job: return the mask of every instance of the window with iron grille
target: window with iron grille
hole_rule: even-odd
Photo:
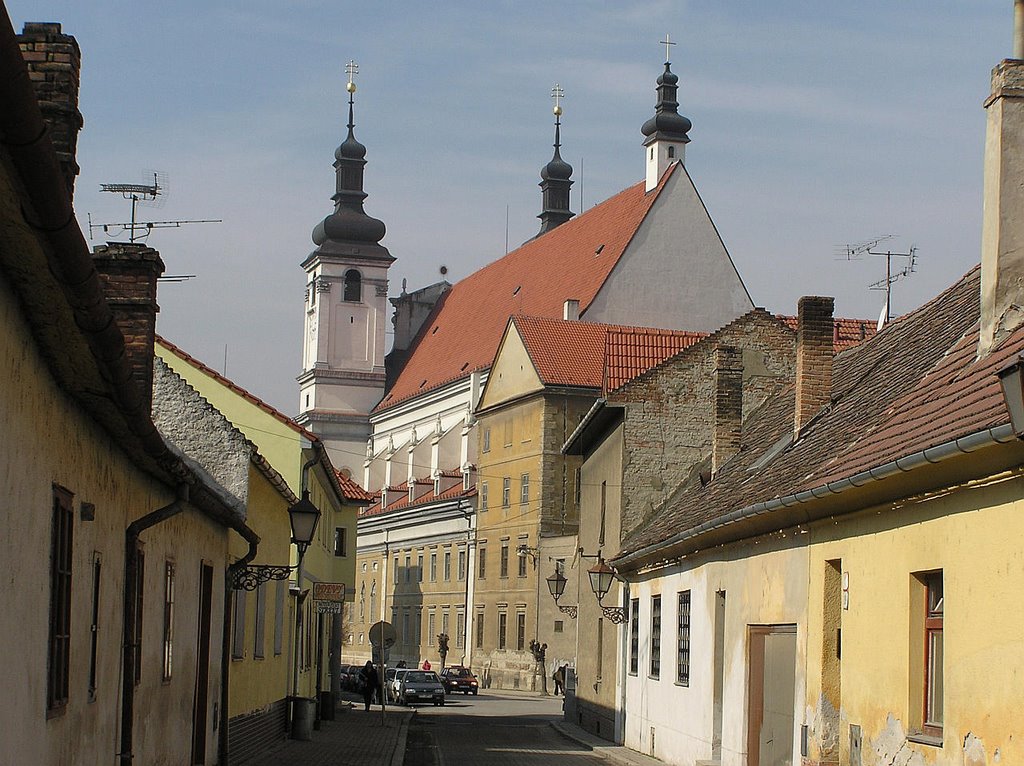
[[[660,678],[660,656],[661,634],[661,595],[652,596],[651,603],[650,666],[650,677],[655,678]]]
[[[171,679],[173,667],[174,612],[175,596],[175,562],[165,560],[164,585],[163,635],[162,670],[162,678],[165,682]]]
[[[634,675],[638,674],[639,654],[639,599],[632,599],[630,603],[630,649],[629,672]]]
[[[50,600],[50,617],[48,647],[48,675],[47,708],[51,713],[61,711],[69,700],[70,652],[70,636],[73,530],[73,513],[72,494],[63,488],[53,486],[53,495],[50,574],[51,595]]]
[[[678,593],[677,616],[677,677],[676,682],[681,685],[688,686],[690,674],[690,610],[691,590],[686,590]]]

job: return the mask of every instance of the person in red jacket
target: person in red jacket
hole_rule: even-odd
[[[429,671],[431,669],[431,665],[429,661],[425,659],[422,665],[422,669],[425,671]]]

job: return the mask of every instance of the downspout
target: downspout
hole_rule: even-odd
[[[134,521],[127,527],[125,535],[125,561],[122,646],[123,646],[121,727],[120,751],[117,756],[121,766],[131,766],[134,757],[133,748],[135,653],[138,647],[135,642],[138,565],[138,542],[142,532],[175,516],[184,510],[189,497],[189,486],[181,483],[178,487],[178,496],[172,503],[157,509]]]
[[[300,633],[302,601],[302,558],[301,554],[298,559],[298,565],[296,571],[296,582],[297,590],[295,602],[294,639],[292,690],[293,699],[297,699],[299,695],[299,663],[301,638]],[[314,451],[314,456],[304,463],[300,473],[301,495],[305,497],[308,490],[308,471],[320,461],[323,450],[322,442],[315,441],[310,443]],[[293,726],[294,724],[294,707],[293,709]]]
[[[235,575],[246,567],[256,556],[260,539],[247,525],[241,525],[236,529],[243,537],[249,545],[247,553],[241,558],[229,565],[226,570],[224,586],[225,590],[221,656],[221,709],[220,726],[218,734],[218,760],[221,766],[227,766],[229,761],[228,719],[229,703],[230,647],[233,616],[233,583]]]

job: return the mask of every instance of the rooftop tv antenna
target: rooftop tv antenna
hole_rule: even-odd
[[[90,240],[95,229],[101,229],[106,234],[121,236],[127,231],[131,243],[147,239],[153,229],[166,228],[179,228],[183,225],[201,223],[220,223],[223,219],[203,219],[138,222],[137,217],[137,206],[141,203],[161,206],[158,200],[166,195],[168,185],[166,174],[151,170],[152,183],[138,184],[114,183],[100,185],[100,192],[120,193],[124,199],[131,201],[131,218],[129,222],[121,222],[98,224],[93,224],[89,214],[89,222]]]
[[[893,239],[894,235],[885,235],[857,244],[844,246],[840,253],[847,260],[860,260],[863,255],[878,257],[884,257],[886,261],[886,277],[869,285],[870,290],[885,290],[885,303],[879,322],[879,329],[891,320],[891,293],[893,284],[903,278],[908,276],[916,271],[917,259],[917,247],[912,245],[907,252],[896,252],[878,249],[881,243]],[[905,259],[897,262],[897,267],[894,272],[893,263],[894,258]]]

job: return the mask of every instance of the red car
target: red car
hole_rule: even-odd
[[[446,692],[450,694],[457,691],[461,691],[465,694],[477,695],[479,685],[476,676],[467,668],[460,666],[450,666],[441,671],[440,676]]]

